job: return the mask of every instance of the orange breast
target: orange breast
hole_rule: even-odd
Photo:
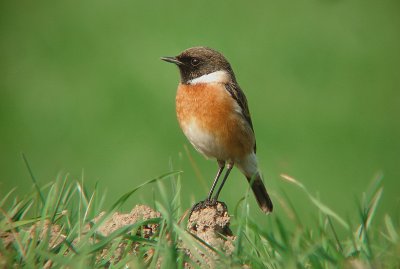
[[[213,84],[204,84],[188,85],[180,84],[178,88],[176,99],[176,107],[177,117],[180,125],[185,134],[193,145],[201,152],[207,156],[216,158],[222,160],[236,160],[244,157],[253,151],[255,140],[254,135],[249,125],[241,114],[239,105],[236,102],[225,89],[223,84],[211,83]],[[197,137],[193,132],[202,133]],[[194,123],[196,126],[195,130],[192,128]]]

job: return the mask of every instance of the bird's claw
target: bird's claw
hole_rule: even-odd
[[[193,206],[190,211],[189,216],[189,220],[193,212],[198,211],[204,209],[208,207],[215,207],[219,202],[226,210],[227,208],[226,203],[218,201],[214,198],[210,198],[212,199],[207,199],[199,202],[193,205]]]

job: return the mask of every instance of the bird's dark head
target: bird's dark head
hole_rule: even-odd
[[[214,82],[224,82],[235,81],[235,76],[229,63],[223,55],[217,51],[206,47],[194,47],[185,50],[177,56],[173,57],[162,57],[161,59],[168,62],[176,64],[179,68],[181,76],[181,82],[185,84],[207,83]]]

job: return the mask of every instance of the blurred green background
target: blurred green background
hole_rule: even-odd
[[[206,160],[194,151],[181,132],[176,121],[174,99],[179,76],[177,68],[160,61],[159,57],[174,55],[191,46],[204,45],[222,51],[230,61],[249,102],[257,139],[259,164],[274,199],[284,191],[291,197],[296,207],[305,212],[311,208],[306,196],[280,178],[280,173],[286,173],[303,182],[313,193],[317,192],[324,202],[343,214],[356,207],[355,201],[379,172],[384,173],[383,211],[397,214],[400,203],[398,192],[400,188],[400,30],[399,1],[322,1],[84,1],[1,1],[0,11],[0,196],[4,195],[15,186],[19,194],[31,191],[32,183],[21,157],[21,152],[25,153],[40,184],[44,184],[68,172],[71,179],[80,179],[83,172],[85,182],[92,187],[98,181],[102,189],[107,189],[108,203],[144,181],[174,169],[183,169],[183,202],[186,207],[205,196],[217,169],[216,162]],[[233,207],[243,195],[247,185],[246,180],[235,170],[220,197]],[[131,199],[131,203],[143,202],[152,203],[154,185],[145,188]],[[254,215],[260,214],[252,197]],[[285,214],[276,201],[277,214]],[[191,158],[200,171],[200,177],[191,163]]]

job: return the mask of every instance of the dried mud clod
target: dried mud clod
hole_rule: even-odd
[[[113,232],[119,229],[128,225],[134,224],[140,221],[161,217],[160,213],[145,205],[136,205],[131,211],[130,213],[125,214],[117,212],[114,213],[111,218],[101,225],[97,231],[104,236],[108,236]],[[157,232],[158,225],[154,224],[150,224],[142,226],[140,231],[144,238],[148,238]],[[99,216],[96,217],[93,221],[95,224],[106,212],[102,212]]]
[[[97,229],[97,232],[103,236],[107,236],[121,228],[139,222],[150,219],[162,217],[160,213],[145,205],[136,205],[131,211],[130,213],[122,214],[124,213],[115,212],[110,219],[109,219]],[[114,263],[118,262],[126,251],[130,254],[136,254],[139,243],[129,244],[125,241],[122,241],[115,250],[114,250],[109,263]],[[135,234],[147,239],[158,233],[158,224],[149,224],[141,226]],[[109,248],[104,248],[98,257],[99,260],[109,256]],[[99,221],[106,212],[103,212],[92,221],[95,223]]]
[[[221,234],[227,236],[231,236],[232,232],[229,227],[230,222],[230,218],[225,203],[221,202],[217,202],[213,204],[208,204],[205,206],[199,207],[195,207],[191,213],[187,226],[188,230],[202,238],[203,233],[212,232]]]
[[[234,243],[235,237],[229,227],[230,219],[225,203],[217,202],[216,203],[194,208],[189,218],[187,226],[188,231],[202,240],[210,246],[225,252],[228,256],[234,251]],[[211,267],[215,266],[214,262],[209,257],[217,258],[217,254],[207,247],[208,253],[203,253],[199,252],[205,259],[207,266]],[[189,251],[189,255],[193,260],[193,256]]]
[[[48,219],[34,224],[32,226],[25,230],[29,235],[30,240],[34,238],[39,242],[43,240],[48,240],[49,249],[52,249],[60,245],[64,241],[66,237],[63,233],[61,226],[52,223]],[[15,240],[15,236],[20,236],[20,233],[16,231],[12,232],[10,231],[4,232],[0,231],[0,239],[5,248],[10,247]]]
[[[218,255],[214,250],[216,249],[228,255],[233,252],[235,237],[229,227],[230,221],[226,205],[221,202],[215,202],[213,203],[208,203],[194,209],[189,218],[187,226],[187,231],[196,237],[200,239],[200,245],[202,241],[209,245],[202,248],[198,248],[199,245],[193,246],[194,245],[186,246],[182,243],[179,247],[188,255],[190,259],[202,267],[213,268],[218,268]],[[48,220],[42,220],[28,227],[24,227],[8,231],[0,231],[0,242],[6,249],[11,248],[17,237],[27,234],[31,239],[35,239],[38,243],[43,240],[47,241],[49,250],[56,248],[65,242],[66,237],[64,227],[61,226]],[[132,209],[130,213],[125,213],[116,212],[106,220],[96,229],[95,233],[104,237],[110,236],[114,232],[124,227],[154,218],[162,218],[161,213],[145,205],[137,205]],[[106,259],[105,268],[120,261],[126,254],[131,255],[137,255],[140,247],[141,242],[136,242],[129,239],[118,239],[121,241],[111,241],[108,245],[101,249],[96,254],[98,262]],[[159,224],[152,222],[138,226],[134,229],[128,232],[145,239],[156,239],[159,235]],[[81,238],[95,227],[93,225],[104,219],[105,212],[102,212],[85,226],[81,235],[77,237],[71,242],[71,246],[79,246]],[[143,256],[145,264],[152,259],[154,252],[154,248],[149,248]],[[53,262],[49,259],[44,266],[44,268],[53,268]],[[99,237],[90,237],[89,242],[94,243],[99,241]],[[71,249],[69,248],[61,255],[68,255]],[[0,252],[0,269],[3,258]],[[185,268],[191,268],[189,264],[185,264]],[[198,256],[202,257],[201,262]]]

